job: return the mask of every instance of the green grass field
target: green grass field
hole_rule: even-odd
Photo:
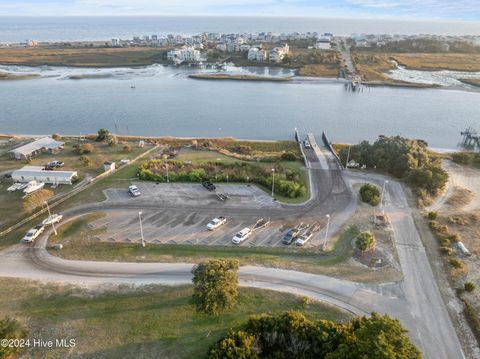
[[[250,315],[267,312],[279,313],[291,310],[303,311],[310,319],[322,319],[342,321],[350,319],[350,315],[335,308],[318,302],[304,302],[303,298],[276,292],[245,288],[241,289],[236,308],[229,312],[214,316],[196,313],[191,300],[192,290],[191,286],[172,287],[152,286],[141,287],[136,289],[126,286],[108,289],[85,289],[55,285],[41,285],[34,282],[10,279],[0,279],[0,314],[14,317],[21,321],[28,329],[30,338],[52,339],[61,338],[72,338],[77,341],[74,349],[43,349],[26,352],[27,357],[46,358],[64,358],[68,356],[87,358],[198,358],[205,358],[208,347],[225,334],[229,329],[238,327],[244,323]]]

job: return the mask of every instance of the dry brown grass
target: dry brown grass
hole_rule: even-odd
[[[360,52],[355,52],[352,57],[356,68],[359,73],[365,81],[371,81],[394,82],[388,77],[384,73],[395,68],[394,64],[391,61],[385,54],[379,54]]]
[[[460,187],[455,187],[452,195],[447,199],[445,203],[453,209],[453,210],[458,209],[468,204],[472,201],[474,197],[474,193],[468,189]]]
[[[154,63],[163,62],[166,49],[137,47],[125,48],[49,48],[42,47],[36,48],[27,48],[14,47],[0,49],[0,63],[5,64],[44,65],[57,65],[87,67],[104,67],[144,65],[148,65]]]
[[[339,76],[338,75],[339,70],[338,65],[318,64],[309,64],[305,65],[298,70],[298,76],[321,77],[326,77],[330,78]]]
[[[473,86],[480,87],[480,78],[478,79],[460,79],[461,82],[462,80],[462,82]]]
[[[432,53],[428,54],[420,53],[410,53],[408,54],[382,54],[383,56],[395,59],[398,63],[411,69],[428,70],[441,70],[472,71],[480,71],[480,54],[441,53]]]

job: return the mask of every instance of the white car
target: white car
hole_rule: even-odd
[[[44,226],[43,225],[39,225],[29,230],[23,238],[22,241],[26,243],[31,243],[42,234],[44,230]]]
[[[252,233],[251,229],[247,227],[238,232],[233,238],[232,241],[235,244],[239,244],[248,238]]]
[[[208,230],[213,231],[217,229],[226,223],[226,218],[222,216],[215,218],[208,223],[206,227],[207,227]]]
[[[61,221],[63,217],[63,215],[57,214],[52,214],[52,215],[46,218],[42,223],[44,225],[48,225],[57,223]]]
[[[298,246],[303,246],[310,240],[313,235],[313,232],[309,231],[306,232],[305,232],[296,240],[295,244]]]
[[[135,185],[130,185],[129,187],[129,191],[132,196],[136,197],[141,195],[141,193],[137,186]]]

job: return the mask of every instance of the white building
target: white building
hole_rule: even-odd
[[[111,45],[115,47],[121,46],[121,43],[119,38],[113,38],[111,41]]]
[[[256,61],[257,57],[257,52],[258,54],[259,49],[255,47],[253,47],[248,50],[248,54],[247,57],[249,61]]]
[[[270,51],[268,57],[269,55],[269,61],[274,62],[281,62],[289,52],[289,48],[288,44],[283,45],[285,46],[280,47],[276,47],[271,50]]]
[[[172,50],[167,53],[167,58],[168,60],[176,63],[189,62],[198,62],[202,61],[202,59],[201,52],[193,47],[184,47],[186,48]]]
[[[13,181],[18,182],[26,183],[34,180],[40,182],[51,184],[72,184],[74,178],[78,176],[77,171],[59,171],[47,170],[42,166],[26,166],[21,169],[17,170],[12,173],[12,177]]]
[[[53,153],[57,153],[62,150],[65,143],[63,142],[54,140],[50,137],[43,137],[45,138],[38,139],[32,142],[9,151],[11,157],[17,160],[26,160],[36,155],[46,152]]]

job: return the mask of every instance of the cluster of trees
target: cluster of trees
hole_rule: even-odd
[[[338,359],[414,359],[421,358],[421,354],[408,338],[405,330],[398,320],[393,319],[386,315],[382,316],[372,312],[371,317],[357,317],[346,323],[337,323],[325,320],[311,321],[299,312],[290,312],[277,316],[267,314],[252,316],[240,330],[230,332],[211,347],[209,351],[209,358],[214,359],[242,358],[249,359],[259,358],[298,359],[321,358]]]
[[[200,263],[192,268],[194,290],[193,301],[196,305],[197,311],[212,315],[216,315],[225,310],[231,309],[235,305],[238,294],[238,278],[237,273],[239,266],[239,262],[234,260],[217,259]]]
[[[359,192],[360,192],[360,196],[362,201],[366,203],[368,203],[373,206],[377,206],[380,202],[381,198],[380,197],[380,191],[377,186],[373,185],[367,183],[367,184],[362,185]]]
[[[375,168],[386,172],[398,178],[405,179],[421,199],[428,195],[435,195],[444,188],[448,180],[448,175],[441,165],[441,159],[436,157],[429,152],[425,141],[408,139],[398,136],[393,137],[381,136],[372,144],[365,140],[357,145],[351,147],[350,152],[350,159],[355,161],[361,165],[365,165],[370,168]],[[345,162],[348,155],[348,148],[344,148],[339,153],[341,160]]]
[[[264,166],[244,162],[232,163],[224,163],[208,162],[196,164],[187,163],[182,161],[169,161],[168,164],[160,160],[153,160],[144,162],[139,166],[139,179],[160,182],[164,182],[167,180],[166,171],[168,165],[169,175],[170,182],[200,182],[207,180],[222,182],[255,183],[268,188],[272,187],[272,175],[270,170]],[[275,193],[291,198],[296,198],[306,194],[306,188],[302,181],[301,174],[296,170],[286,168],[279,164],[275,164]]]

